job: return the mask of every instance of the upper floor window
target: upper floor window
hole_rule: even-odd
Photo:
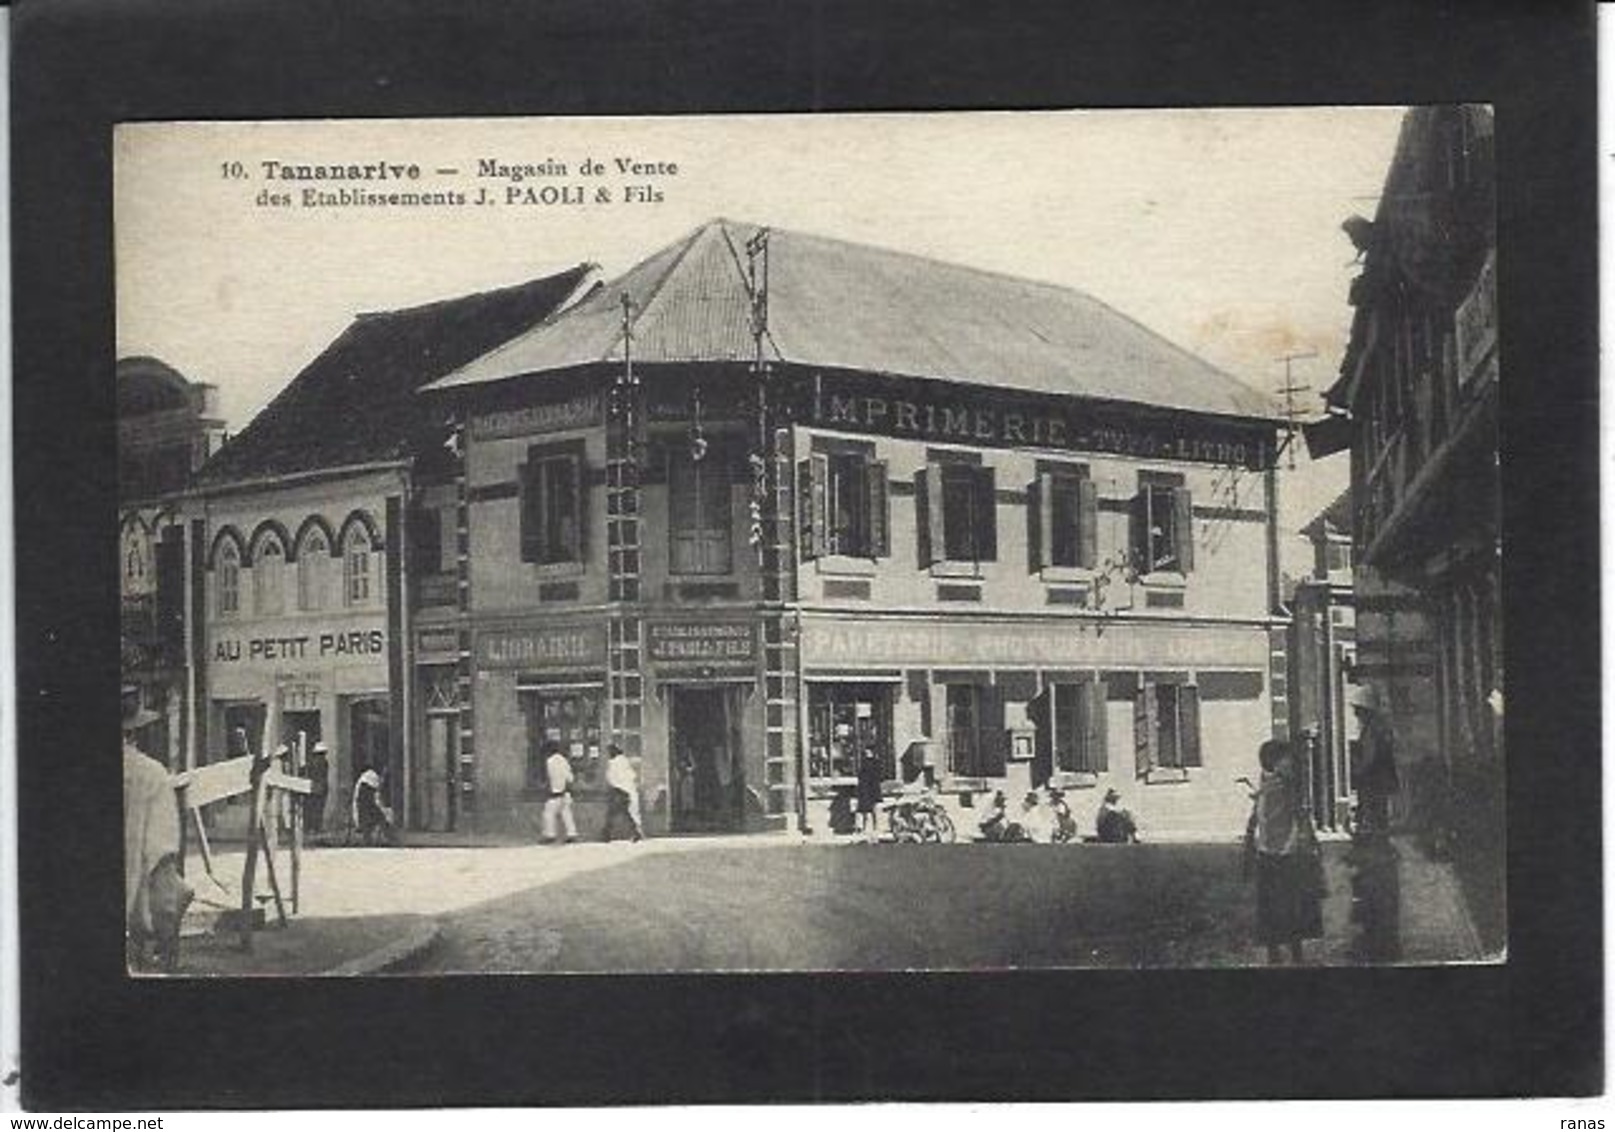
[[[214,571],[215,579],[216,609],[219,617],[234,617],[240,610],[240,571],[241,561],[240,552],[233,541],[226,541],[219,549]]]
[[[359,523],[349,529],[343,549],[343,586],[345,603],[349,605],[362,605],[370,602],[372,593],[371,562],[372,549],[369,535]]]
[[[522,561],[544,565],[583,562],[584,476],[582,442],[559,445],[537,446],[530,449],[528,461],[518,468],[520,487],[520,540]]]
[[[1096,486],[1083,467],[1073,465],[1039,470],[1038,478],[1029,489],[1030,521],[1036,566],[1040,568],[1061,567],[1093,568],[1097,563],[1097,526],[1098,514]]]
[[[331,546],[324,532],[315,528],[305,536],[299,549],[297,563],[298,607],[304,611],[318,611],[325,607],[327,599],[329,569],[331,561]]]
[[[284,604],[283,586],[285,559],[284,549],[277,537],[269,536],[261,543],[253,563],[254,599],[256,612],[260,615],[277,615],[283,612]]]
[[[873,459],[873,445],[860,445],[842,450],[813,454],[802,467],[803,518],[803,557],[839,556],[873,558],[890,555],[887,462]]]
[[[973,563],[997,560],[995,483],[993,468],[979,464],[959,462],[930,465],[917,474],[921,566],[929,566],[938,561]]]
[[[1186,574],[1193,569],[1193,512],[1190,492],[1183,484],[1183,476],[1173,473],[1141,473],[1139,491],[1134,501],[1133,526],[1133,551],[1139,573],[1173,572]]]
[[[437,508],[420,504],[412,510],[410,516],[411,552],[411,565],[417,575],[424,577],[443,573],[445,558],[443,543],[443,531],[442,512]]]
[[[713,445],[699,461],[689,450],[677,447],[670,450],[669,489],[670,571],[675,574],[727,574],[732,568],[732,526],[730,477],[720,449]]]

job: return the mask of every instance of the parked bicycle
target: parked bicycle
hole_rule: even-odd
[[[952,820],[943,806],[933,795],[927,794],[890,803],[884,807],[892,840],[899,843],[953,843],[956,839],[956,831]]]

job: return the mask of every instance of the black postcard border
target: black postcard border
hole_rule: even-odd
[[[1598,622],[1596,209],[1593,4],[1482,0],[1465,3],[1140,0],[1111,4],[711,0],[698,4],[646,0],[270,2],[25,0],[12,11],[16,520],[24,1102],[34,1109],[270,1108],[850,1100],[1574,1095],[1603,1088]],[[110,130],[114,122],[142,120],[1449,102],[1486,101],[1497,106],[1508,702],[1511,952],[1506,966],[1408,970],[665,977],[130,982],[120,975],[118,776],[113,770],[117,666]]]

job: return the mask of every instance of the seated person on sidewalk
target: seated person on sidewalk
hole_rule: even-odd
[[[374,845],[378,838],[389,844],[395,840],[395,827],[392,813],[382,799],[385,768],[368,767],[359,777],[355,785],[352,806],[352,818],[355,831],[366,845]]]
[[[1005,840],[1005,834],[1008,826],[1006,810],[1007,804],[1004,791],[996,791],[983,819],[977,825],[983,839],[992,842]]]
[[[1096,828],[1097,840],[1102,843],[1135,843],[1139,840],[1136,822],[1130,812],[1119,805],[1120,797],[1118,791],[1107,790],[1096,818]]]

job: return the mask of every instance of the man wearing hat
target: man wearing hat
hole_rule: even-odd
[[[1392,732],[1374,685],[1359,685],[1352,690],[1350,701],[1358,720],[1357,758],[1353,767],[1353,782],[1358,798],[1358,831],[1367,838],[1382,837],[1389,831],[1389,802],[1399,787]]]
[[[142,732],[162,717],[141,705],[139,688],[130,687],[123,690],[122,706],[126,916],[131,962],[143,962],[147,941],[154,941],[158,958],[170,971],[177,963],[179,926],[194,893],[178,871],[180,821],[176,799],[166,769],[138,747]]]
[[[310,792],[302,798],[305,834],[314,839],[323,834],[323,819],[329,792],[329,749],[323,741],[315,741],[303,772],[310,784]]]
[[[617,743],[611,743],[608,748],[609,757],[606,767],[606,780],[609,793],[603,840],[611,842],[618,818],[628,821],[632,841],[638,842],[643,838],[639,793],[638,776],[633,763]]]
[[[1107,789],[1096,817],[1096,839],[1102,843],[1133,843],[1138,841],[1137,824],[1130,812],[1120,806],[1120,794],[1114,789]]]

